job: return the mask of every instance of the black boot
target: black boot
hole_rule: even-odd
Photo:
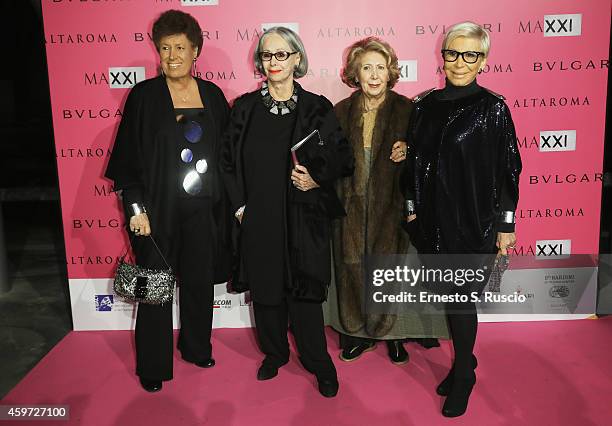
[[[406,364],[409,360],[409,354],[405,349],[403,345],[402,341],[396,340],[390,340],[386,342],[387,345],[389,358],[390,358],[392,363],[399,365]]]
[[[152,393],[160,391],[162,388],[162,381],[160,380],[151,380],[140,377],[139,376],[139,380],[142,388],[146,391]]]
[[[469,398],[476,381],[475,374],[470,378],[464,378],[460,379],[456,378],[444,403],[442,410],[443,417],[457,417],[463,415],[466,411],[468,406]]]
[[[445,379],[439,384],[436,390],[436,393],[441,396],[445,396],[449,395],[450,389],[452,388],[454,380],[454,364]],[[478,364],[477,362],[477,358],[472,354],[473,369],[475,370]]]

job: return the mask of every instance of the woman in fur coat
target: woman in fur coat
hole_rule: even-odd
[[[406,338],[425,338],[446,337],[448,333],[443,317],[426,317],[415,312],[405,315],[363,313],[362,303],[364,295],[363,272],[363,257],[368,254],[384,255],[406,253],[410,247],[407,235],[400,228],[403,197],[400,191],[399,180],[402,163],[409,154],[405,138],[413,105],[411,100],[391,90],[399,78],[398,58],[389,43],[371,36],[353,44],[346,51],[342,81],[350,87],[358,89],[335,106],[336,115],[353,149],[355,158],[355,172],[353,176],[338,180],[337,191],[348,216],[335,222],[333,240],[334,248],[335,286],[331,287],[327,308],[328,323],[340,334],[341,359],[348,362],[358,359],[363,353],[374,349],[378,340],[385,340],[391,361],[396,364],[405,364],[410,356],[402,345]]]

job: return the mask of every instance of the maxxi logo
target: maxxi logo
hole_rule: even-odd
[[[215,6],[219,4],[219,0],[181,0],[181,5],[184,6]]]
[[[145,67],[109,67],[109,84],[111,89],[120,88],[131,88],[137,83],[145,79]]]
[[[418,68],[418,64],[417,60],[398,60],[398,65],[400,72],[400,76],[399,81],[404,82],[416,82],[418,79],[418,74],[417,70]]]
[[[536,243],[536,259],[542,260],[551,259],[561,259],[569,257],[571,253],[571,240],[537,240]]]
[[[267,29],[274,27],[285,27],[290,29],[296,33],[297,34],[299,34],[299,23],[291,22],[289,23],[262,23],[261,26],[261,31],[263,32],[267,31]]]
[[[544,37],[576,36],[581,36],[582,14],[565,14],[563,15],[544,15]]]
[[[576,130],[559,130],[555,131],[540,131],[539,152],[545,152],[574,151],[576,150]]]

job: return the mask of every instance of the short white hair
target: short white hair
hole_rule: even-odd
[[[488,32],[481,26],[473,22],[468,21],[454,24],[448,31],[443,41],[442,48],[447,49],[450,44],[458,37],[464,37],[477,39],[480,43],[482,52],[486,58],[488,56],[490,49],[490,37]]]

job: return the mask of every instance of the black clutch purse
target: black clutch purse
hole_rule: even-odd
[[[128,263],[124,261],[127,251],[121,258],[117,269],[115,273],[114,284],[114,292],[119,296],[130,301],[151,304],[163,304],[172,301],[176,282],[176,278],[171,269],[152,236],[149,236],[157,251],[164,262],[168,269],[153,269],[141,267],[137,265]]]

